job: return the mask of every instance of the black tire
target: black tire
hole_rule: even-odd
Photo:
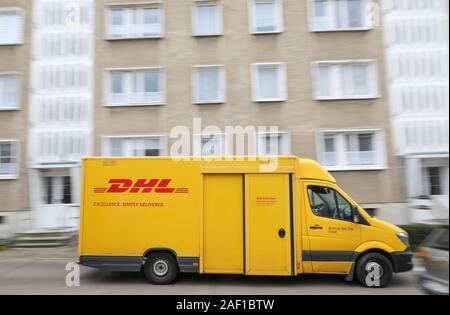
[[[178,274],[178,266],[177,262],[175,258],[172,254],[164,252],[157,252],[155,253],[151,253],[147,258],[143,268],[144,274],[146,278],[150,283],[158,285],[163,285],[172,283],[176,278]]]
[[[358,261],[356,267],[356,277],[361,284],[366,287],[373,288],[381,288],[385,287],[390,284],[393,276],[393,268],[391,263],[388,258],[381,254],[377,253],[368,253],[361,257]],[[377,271],[376,269],[380,270],[382,276],[377,279],[369,274]]]

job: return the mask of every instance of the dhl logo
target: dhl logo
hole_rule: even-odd
[[[135,182],[130,179],[112,179],[107,183],[111,185],[106,188],[94,188],[94,193],[156,193],[160,194],[173,193],[184,193],[184,194],[189,192],[189,188],[172,188],[168,187],[172,180],[170,179],[139,179]]]

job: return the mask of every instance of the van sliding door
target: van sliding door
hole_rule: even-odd
[[[290,174],[247,174],[245,177],[245,216],[246,274],[253,275],[289,275],[293,274],[292,247],[293,243],[291,237],[291,215],[292,215],[290,190],[291,184]]]

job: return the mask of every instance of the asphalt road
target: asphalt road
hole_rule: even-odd
[[[278,294],[282,295],[287,294],[349,294],[353,295],[370,294],[403,294],[412,295],[423,294],[417,286],[414,272],[395,275],[393,282],[388,288],[378,289],[366,289],[355,283],[347,283],[341,276],[327,276],[305,275],[293,278],[277,277],[255,277],[182,274],[174,285],[162,286],[155,286],[148,284],[140,273],[116,273],[81,267],[80,287],[67,287],[66,282],[66,263],[76,261],[76,252],[75,248],[65,247],[67,248],[43,249],[13,249],[0,252],[0,294],[150,294],[209,295]]]

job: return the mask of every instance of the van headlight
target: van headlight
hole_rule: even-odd
[[[407,234],[403,232],[399,232],[401,233],[397,233],[397,236],[402,242],[403,243],[408,247],[410,247],[409,237],[408,234]]]

